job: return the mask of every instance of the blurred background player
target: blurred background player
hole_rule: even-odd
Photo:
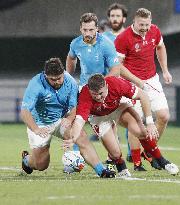
[[[116,39],[117,35],[121,33],[125,29],[124,26],[125,23],[127,18],[128,12],[127,8],[123,5],[118,3],[114,3],[110,5],[107,11],[107,15],[110,29],[104,32],[103,35],[109,38],[113,43],[114,45],[114,40]]]
[[[121,125],[128,128],[135,136],[139,138],[143,147],[151,153],[154,158],[159,162],[160,166],[171,174],[177,174],[179,171],[178,167],[168,161],[162,156],[158,147],[157,148],[156,139],[159,135],[152,118],[150,104],[148,96],[142,90],[123,78],[113,76],[105,77],[101,74],[93,74],[89,79],[87,85],[83,86],[82,90],[79,97],[78,102],[76,116],[75,120],[73,123],[72,128],[70,132],[71,138],[67,140],[64,140],[64,147],[70,147],[73,143],[77,143],[83,156],[91,156],[89,148],[84,149],[83,144],[79,144],[78,141],[81,137],[81,131],[86,121],[89,121],[93,129],[100,138],[104,146],[108,152],[110,157],[113,161],[117,168],[119,177],[130,177],[131,175],[128,170],[126,166],[125,162],[122,158],[122,154],[116,137],[116,133],[113,128],[117,124]],[[124,96],[131,99],[139,99],[142,105],[143,110],[146,118],[146,129],[143,124],[141,119],[137,112],[132,108],[132,104],[124,103],[122,97]]]
[[[109,23],[107,19],[103,19],[99,21],[98,26],[98,32],[101,33],[102,33],[106,31],[110,30]]]
[[[126,21],[128,13],[126,6],[118,3],[112,3],[107,10],[107,15],[110,29],[109,30],[104,32],[103,35],[104,36],[113,43],[114,46],[114,41],[119,34],[123,31],[125,30],[124,25]],[[126,156],[127,161],[132,162],[132,159],[130,147],[128,141],[128,133],[126,129],[126,136],[128,147],[127,158]],[[107,163],[111,163],[111,160],[109,159],[107,159]],[[139,167],[139,169],[144,169],[143,167]]]
[[[151,12],[145,8],[141,8],[136,11],[134,19],[133,24],[126,29],[123,33],[119,34],[115,41],[116,49],[124,66],[128,68],[132,73],[145,82],[144,90],[148,95],[150,99],[151,103],[151,108],[155,115],[156,119],[156,125],[160,136],[162,135],[167,125],[169,118],[169,111],[167,101],[160,82],[159,81],[159,77],[156,71],[156,66],[154,60],[154,54],[156,51],[157,58],[163,73],[163,77],[166,84],[170,84],[172,81],[171,75],[168,70],[167,63],[167,57],[166,50],[165,46],[163,42],[163,38],[159,29],[155,24],[151,24],[152,19]],[[131,150],[133,159],[138,165],[140,162],[140,143],[134,138],[131,144]],[[137,100],[134,107],[141,117],[143,117],[143,115],[140,103]],[[157,164],[152,164],[155,168],[159,168]],[[143,156],[147,159],[146,154],[143,152]],[[129,131],[129,135],[133,135]],[[153,160],[150,157],[149,160]]]

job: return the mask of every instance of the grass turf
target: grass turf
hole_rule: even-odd
[[[49,168],[45,171],[42,172],[34,171],[32,175],[26,175],[21,173],[21,151],[25,149],[29,150],[28,142],[26,134],[26,129],[24,125],[14,125],[0,125],[0,204],[7,205],[25,205],[36,204],[40,205],[59,204],[77,204],[79,205],[84,204],[88,205],[96,204],[100,205],[113,204],[129,204],[129,205],[137,203],[139,205],[143,204],[154,205],[154,204],[161,205],[171,204],[172,205],[180,203],[180,176],[171,176],[165,170],[160,171],[154,170],[147,162],[143,161],[143,163],[148,171],[142,173],[134,172],[133,167],[131,163],[126,163],[133,176],[134,180],[106,179],[101,179],[96,176],[94,171],[87,164],[82,172],[69,175],[64,174],[62,171],[61,155],[62,157],[61,142],[56,138],[53,139],[51,145],[51,162]],[[175,163],[180,167],[180,128],[176,127],[169,127],[159,143],[162,148],[162,152],[166,158]],[[93,142],[102,161],[106,160],[106,152],[100,142]],[[122,144],[125,145],[124,134],[124,130],[120,129]],[[122,145],[123,155],[126,156],[126,147]],[[88,126],[86,128],[89,134],[92,132]]]

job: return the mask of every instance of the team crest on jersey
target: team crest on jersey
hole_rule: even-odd
[[[45,96],[44,101],[46,102],[50,100],[51,98],[51,94],[47,94],[49,95]]]
[[[138,52],[141,50],[140,47],[140,46],[137,42],[135,45],[135,51]]]
[[[155,39],[152,39],[152,42],[154,46],[155,44]]]

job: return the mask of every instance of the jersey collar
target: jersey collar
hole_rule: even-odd
[[[133,25],[132,23],[131,28],[133,32],[134,33],[139,36],[143,39],[145,39],[146,35],[143,37],[136,31],[135,30]],[[146,34],[147,34],[147,33],[146,32]]]

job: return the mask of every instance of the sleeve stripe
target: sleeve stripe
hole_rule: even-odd
[[[139,91],[138,87],[135,86],[135,91],[132,97],[132,99],[136,98],[136,97],[138,93],[138,89]]]
[[[158,45],[158,46],[162,45],[163,41],[163,38],[161,37],[160,41]]]

